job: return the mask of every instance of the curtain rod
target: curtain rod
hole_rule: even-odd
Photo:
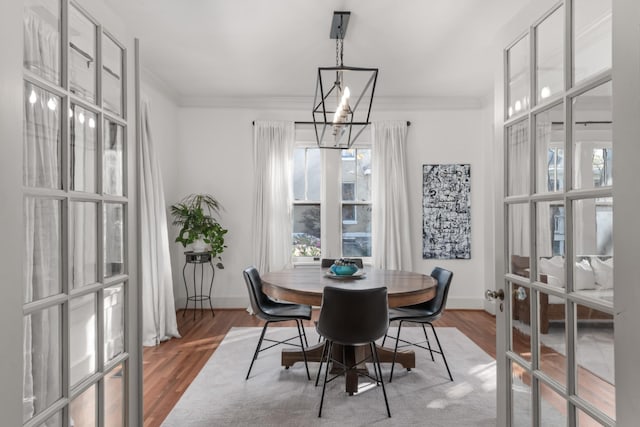
[[[600,124],[612,124],[612,121],[578,121],[574,124],[581,125]],[[552,125],[564,125],[564,121],[554,121],[553,120]]]
[[[312,125],[315,123],[311,121],[295,121],[294,124],[297,125]],[[409,121],[407,121],[407,126],[411,126],[411,122]],[[255,121],[252,121],[252,125],[255,125]],[[371,123],[366,123],[369,124]]]

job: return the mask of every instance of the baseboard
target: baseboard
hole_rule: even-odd
[[[484,299],[472,298],[462,298],[448,297],[446,307],[448,309],[477,309],[484,310],[485,308]]]

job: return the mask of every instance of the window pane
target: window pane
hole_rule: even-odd
[[[23,181],[26,186],[46,188],[61,188],[60,154],[61,140],[61,98],[29,83],[25,83],[25,90],[24,97],[25,101],[23,147]]]
[[[612,317],[607,314],[586,306],[574,304],[577,320],[576,352],[577,374],[577,395],[589,402],[609,416],[615,419],[615,390],[614,367],[614,325]]]
[[[60,70],[61,46],[60,42],[61,14],[61,5],[60,0],[24,0],[24,56],[23,60],[25,68],[54,83],[60,84]]]
[[[105,381],[104,405],[105,421],[104,425],[108,427],[120,427],[124,426],[124,386],[123,382],[124,374],[124,366],[120,365],[105,375]]]
[[[23,328],[24,351],[23,366],[23,420],[26,421],[46,409],[62,395],[62,382],[61,378],[62,366],[62,355],[61,310],[59,306],[55,306],[24,317]]]
[[[529,94],[530,90],[529,75],[529,66],[530,62],[529,55],[529,37],[527,35],[510,48],[507,53],[509,83],[508,92],[507,115],[509,117],[520,114],[529,108]]]
[[[72,387],[79,382],[88,376],[96,372],[96,347],[97,343],[96,336],[96,294],[91,294],[75,298],[70,301],[70,312],[69,316],[70,330],[70,383]]]
[[[71,92],[91,102],[95,102],[96,84],[96,70],[95,66],[96,50],[96,26],[84,15],[72,5],[69,9],[69,88]]]
[[[24,301],[29,302],[38,300],[61,292],[61,276],[62,268],[61,253],[62,249],[61,242],[61,204],[59,200],[25,197],[25,224]]]
[[[342,256],[351,257],[371,257],[371,205],[352,205],[344,204],[342,208]]]
[[[574,82],[578,82],[601,71],[611,68],[612,60],[612,0],[574,0],[573,4],[574,22],[573,42],[575,55],[574,62]]]
[[[530,162],[530,151],[529,126],[528,121],[522,121],[508,128],[507,142],[508,162],[507,166],[508,172],[508,195],[522,195],[529,194],[530,184],[529,180]]]
[[[123,128],[120,126],[105,119],[103,163],[104,161],[103,178],[103,190],[105,194],[114,195],[124,195],[124,149]]]
[[[97,135],[96,122],[97,118],[95,113],[72,104],[70,113],[70,126],[71,132],[70,136],[71,142],[71,189],[76,191],[95,192],[97,188],[96,179],[97,149]]]
[[[124,285],[119,285],[110,287],[104,289],[104,359],[106,363],[124,352]]]
[[[371,201],[371,149],[358,149],[342,150],[342,172],[341,176],[342,182],[342,201]]]
[[[69,414],[69,427],[87,426],[90,427],[97,425],[96,402],[96,387],[94,384],[77,397],[70,403]]]
[[[307,195],[306,200],[315,201],[319,201],[321,198],[321,176],[320,151],[317,147],[313,149],[307,149],[307,164],[306,168],[307,182]]]
[[[97,217],[98,209],[96,203],[80,202],[71,202],[69,211],[70,219],[70,236],[69,241],[70,255],[72,260],[71,277],[71,284],[73,289],[98,282],[97,269]]]
[[[103,49],[102,53],[103,57],[103,104],[104,108],[113,112],[118,115],[122,115],[123,111],[123,82],[122,78],[123,64],[123,50],[108,36],[103,34]]]
[[[319,204],[299,204],[293,206],[293,216],[294,220],[293,227],[293,256],[304,257],[317,257],[321,256],[321,217]]]
[[[560,104],[535,116],[536,172],[536,192],[540,193],[549,192],[564,191],[564,119],[563,104]]]
[[[536,80],[537,90],[536,97],[538,103],[549,97],[563,91],[563,65],[564,57],[563,52],[564,36],[564,8],[561,6],[541,23],[536,29],[536,50],[537,54],[536,73]]]
[[[122,204],[104,203],[104,276],[109,277],[124,273],[124,208]]]
[[[573,184],[576,189],[609,186],[613,185],[612,163],[612,83],[608,82],[576,97],[573,101],[573,131],[574,169]]]

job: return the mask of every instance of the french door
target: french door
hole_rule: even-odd
[[[65,0],[26,0],[3,5],[2,36],[9,47],[4,51],[0,72],[3,84],[2,131],[2,233],[9,239],[2,249],[2,268],[7,285],[2,303],[3,341],[2,396],[0,404],[4,425],[45,426],[122,426],[139,424],[139,359],[136,310],[135,218],[134,185],[135,128],[132,111],[135,106],[128,91],[127,75],[131,75],[130,47],[109,31],[111,27],[123,28],[110,14],[107,25],[77,2]],[[97,3],[86,2],[103,12]]]
[[[617,235],[614,240],[614,218],[625,218],[626,212],[614,215],[614,210],[637,206],[637,201],[619,200],[615,188],[638,184],[618,179],[630,171],[628,162],[613,159],[619,145],[628,153],[640,154],[637,141],[624,140],[632,126],[628,118],[618,128],[614,97],[621,93],[614,67],[629,68],[636,62],[612,61],[612,52],[628,41],[613,38],[614,13],[635,12],[634,21],[628,28],[638,25],[638,7],[627,2],[611,0],[567,0],[559,2],[536,20],[504,50],[504,109],[500,118],[504,156],[504,180],[502,206],[504,240],[498,245],[504,258],[503,282],[504,300],[499,303],[497,348],[498,366],[498,418],[501,424],[512,426],[578,426],[614,425],[634,410],[627,398],[620,399],[616,361],[628,360],[632,354],[615,354],[623,340],[617,326],[627,329],[628,323],[619,317],[620,295],[630,295],[632,284],[623,280],[628,274],[626,253],[616,263],[616,278],[614,286],[614,253],[619,241],[626,245],[623,224],[616,224]],[[618,402],[624,402],[624,408],[615,407]]]

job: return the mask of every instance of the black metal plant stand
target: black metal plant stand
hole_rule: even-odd
[[[201,313],[204,308],[204,300],[208,301],[212,313],[212,317],[215,316],[211,301],[211,293],[214,279],[215,271],[212,261],[211,253],[207,252],[199,252],[187,251],[185,254],[185,264],[183,268],[183,276],[187,298],[185,309],[183,312],[183,318],[191,300],[194,302],[194,321],[196,317],[197,302],[200,301]],[[204,294],[204,265],[208,263],[211,268],[211,279],[208,294]],[[189,295],[189,292],[186,275],[186,269],[189,264],[193,264],[193,295]],[[197,278],[196,278],[198,264],[200,267],[200,288],[198,293],[197,286]]]

